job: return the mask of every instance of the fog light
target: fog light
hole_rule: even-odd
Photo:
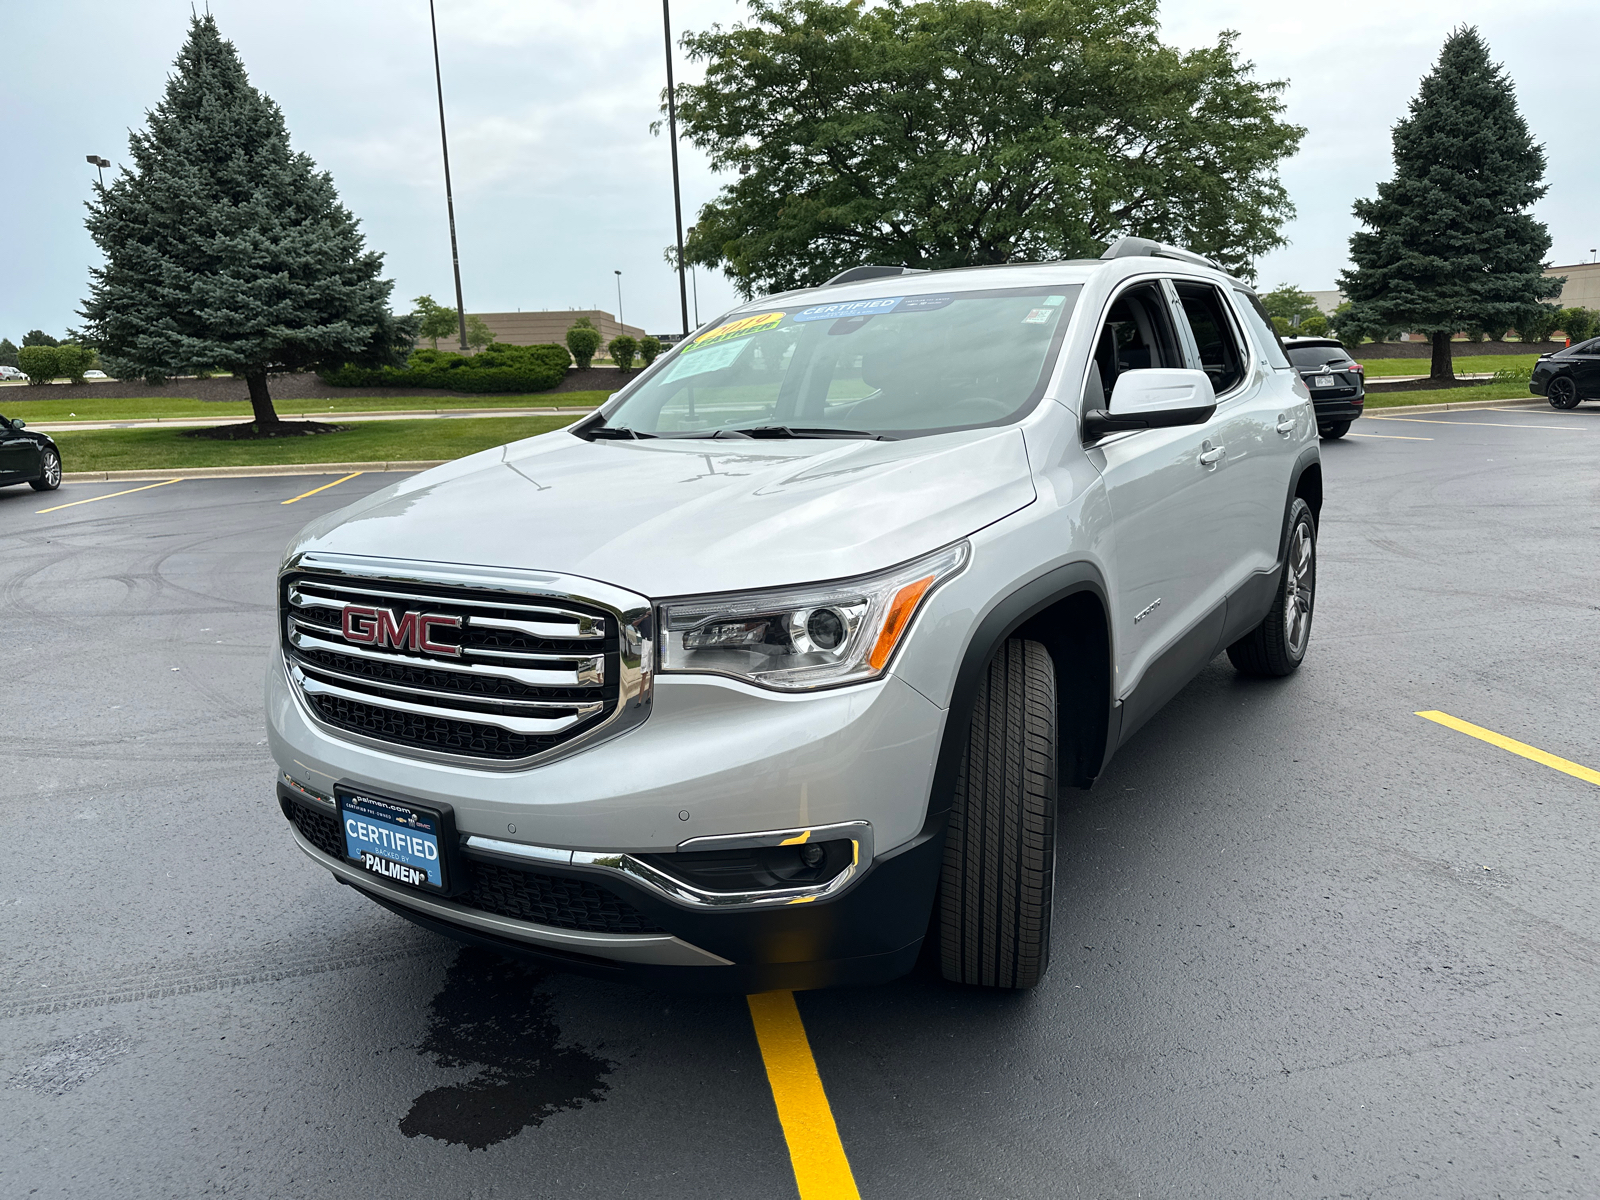
[[[820,842],[733,850],[695,851],[640,855],[636,857],[696,887],[718,893],[756,893],[770,889],[824,884],[851,865],[855,858],[854,842],[838,839]]]

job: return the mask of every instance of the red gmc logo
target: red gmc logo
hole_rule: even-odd
[[[351,605],[344,608],[342,622],[342,635],[348,642],[459,657],[462,652],[459,646],[433,641],[432,633],[435,628],[461,628],[462,617],[410,612],[397,619],[392,609]]]

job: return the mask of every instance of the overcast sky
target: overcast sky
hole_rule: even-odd
[[[469,312],[617,306],[615,269],[623,270],[623,317],[657,332],[678,327],[676,284],[661,254],[673,237],[667,140],[649,135],[664,71],[660,7],[645,0],[437,0],[464,289]],[[1555,68],[1551,49],[1595,30],[1571,3],[1470,0],[1352,0],[1318,9],[1271,0],[1188,0],[1163,6],[1164,40],[1192,48],[1233,27],[1262,78],[1288,79],[1289,116],[1310,132],[1283,176],[1300,215],[1285,231],[1291,243],[1260,262],[1261,283],[1330,289],[1346,258],[1351,202],[1390,174],[1389,132],[1453,25],[1475,22],[1518,83],[1521,108],[1548,154],[1550,193],[1536,211],[1552,230],[1554,263],[1586,262],[1600,241],[1600,166],[1582,73]],[[92,172],[86,153],[125,162],[128,132],[155,102],[186,32],[189,0],[0,0],[7,51],[0,86],[5,148],[0,181],[0,334],[15,340],[34,326],[56,334],[74,323],[96,251],[81,224]],[[395,280],[397,308],[424,291],[449,304],[452,290],[425,0],[210,0],[224,35],[236,44],[254,83],[282,106],[295,144],[328,170]],[[674,0],[675,31],[735,22],[744,10],[738,0]],[[719,186],[699,154],[684,148],[685,221]],[[736,299],[725,279],[700,273],[700,316],[709,318]]]

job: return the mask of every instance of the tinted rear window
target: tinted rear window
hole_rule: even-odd
[[[1310,346],[1308,347],[1288,347],[1287,352],[1290,361],[1297,368],[1314,368],[1326,364],[1333,365],[1352,361],[1346,350],[1336,346]]]

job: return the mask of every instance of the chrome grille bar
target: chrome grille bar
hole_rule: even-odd
[[[291,615],[292,629],[288,642],[297,649],[337,653],[374,661],[423,669],[498,678],[532,686],[578,687],[601,685],[604,681],[604,655],[564,655],[541,653],[518,653],[517,657],[572,664],[569,670],[539,670],[494,664],[485,664],[456,660],[445,661],[422,658],[390,651],[380,651],[342,641],[332,641],[312,635],[337,632]],[[468,654],[493,653],[496,658],[510,655],[471,648]]]
[[[289,587],[289,603],[302,607],[324,607],[342,610],[352,604],[335,597],[316,596],[317,591],[343,592],[365,597],[406,600],[419,603],[509,610],[553,618],[562,624],[545,621],[518,622],[472,616],[469,620],[470,625],[517,630],[545,638],[575,640],[603,639],[606,634],[602,618],[572,611],[511,601],[449,598],[304,580]]]
[[[569,715],[551,718],[518,717],[472,709],[457,709],[440,707],[374,695],[369,691],[351,689],[311,678],[298,663],[291,668],[291,678],[307,696],[328,696],[434,718],[492,725],[510,732],[527,735],[558,733],[570,728],[599,713],[604,707],[603,702],[565,704],[574,711]]]

